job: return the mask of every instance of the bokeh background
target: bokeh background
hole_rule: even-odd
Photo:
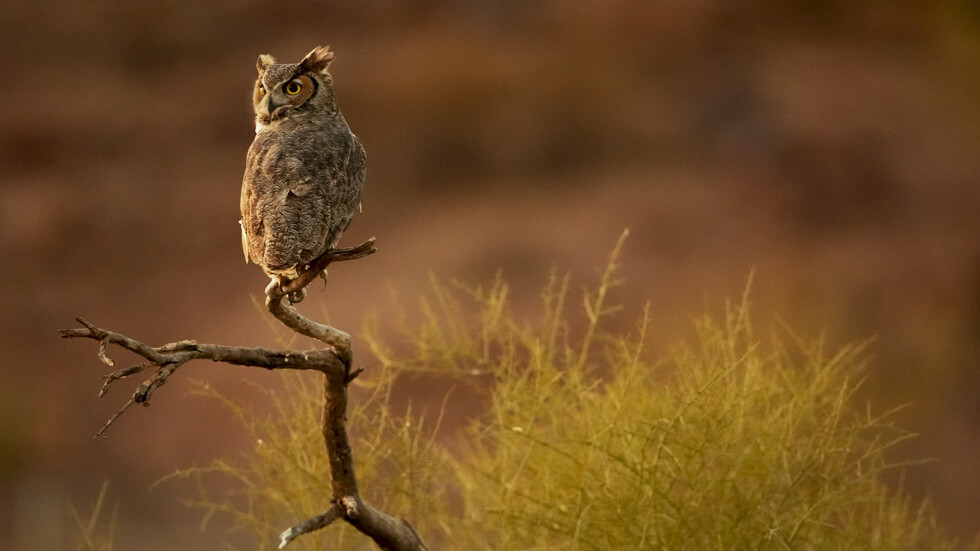
[[[919,497],[930,494],[948,531],[970,540],[980,529],[980,6],[972,0],[772,0],[442,1],[276,2],[217,0],[206,2],[5,0],[0,20],[0,280],[2,284],[0,388],[0,548],[23,551],[71,548],[74,529],[69,503],[85,515],[107,480],[109,505],[118,505],[116,550],[216,549],[227,537],[219,526],[199,532],[200,513],[180,503],[195,491],[179,484],[150,485],[173,470],[237,455],[248,444],[228,411],[190,393],[202,381],[243,402],[255,397],[245,381],[271,384],[259,370],[191,363],[155,396],[153,407],[129,411],[103,440],[91,437],[136,384],[121,381],[104,399],[95,397],[104,371],[91,341],[60,341],[55,330],[73,325],[75,315],[155,345],[185,338],[227,344],[275,346],[274,331],[255,303],[267,281],[259,269],[243,263],[237,222],[240,179],[253,131],[250,97],[258,53],[296,62],[318,43],[337,51],[332,71],[343,111],[369,153],[365,206],[342,242],[348,246],[377,235],[380,252],[366,260],[334,266],[326,291],[313,290],[302,311],[355,333],[369,311],[385,319],[390,287],[409,300],[426,289],[430,274],[480,284],[500,270],[511,283],[517,307],[533,312],[550,268],[571,272],[574,288],[592,283],[621,230],[631,228],[617,301],[625,305],[623,324],[648,300],[655,315],[654,340],[662,350],[691,332],[689,318],[740,294],[753,268],[755,317],[766,328],[781,319],[803,334],[824,333],[830,346],[873,337],[870,371],[861,395],[878,411],[909,403],[897,418],[920,436],[897,449],[897,459],[934,458],[905,470],[903,485]],[[425,405],[435,385],[406,385],[406,400]],[[357,360],[370,372],[371,358],[362,345]]]

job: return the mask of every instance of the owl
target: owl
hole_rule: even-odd
[[[311,261],[335,246],[361,204],[365,175],[365,152],[357,137],[352,133],[339,109],[328,68],[334,56],[327,47],[316,47],[300,63],[280,64],[270,55],[259,55],[257,62],[258,75],[253,92],[256,134],[247,154],[240,201],[242,238],[245,260],[258,264],[281,287],[298,276]],[[306,295],[305,291],[288,297],[291,302],[299,302]]]

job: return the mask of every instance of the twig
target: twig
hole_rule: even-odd
[[[298,537],[305,534],[322,529],[343,516],[339,507],[335,505],[322,514],[308,519],[286,530],[280,534],[280,540],[279,549],[283,549],[291,542]]]
[[[129,407],[135,403],[135,398],[130,398],[116,413],[112,415],[109,419],[94,436],[94,438],[103,437],[108,429],[116,419],[122,415]]]
[[[132,366],[128,368],[116,371],[108,375],[103,377],[104,381],[99,393],[100,397],[106,394],[111,384],[117,380],[121,379],[140,372],[157,364],[151,361],[147,361]],[[104,343],[107,341],[101,341]]]
[[[281,289],[274,291],[278,298],[300,291],[317,278],[330,264],[334,262],[355,260],[372,254],[378,251],[374,244],[377,240],[373,237],[357,246],[348,248],[330,249],[312,261],[296,279],[292,280]],[[273,294],[267,291],[268,295],[273,296]]]

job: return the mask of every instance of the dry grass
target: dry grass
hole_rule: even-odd
[[[108,519],[105,516],[105,508],[108,491],[108,482],[104,482],[89,514],[84,515],[74,506],[70,505],[70,513],[76,525],[76,535],[75,548],[84,551],[112,551],[116,528],[118,522],[119,506],[118,502],[114,505]]]
[[[544,315],[531,323],[510,315],[507,285],[499,278],[486,288],[438,285],[419,302],[420,323],[391,322],[404,334],[404,346],[385,345],[375,322],[366,333],[376,361],[355,393],[349,419],[360,483],[367,499],[389,513],[409,518],[433,549],[555,550],[668,549],[953,549],[958,547],[940,534],[931,508],[880,482],[881,472],[892,468],[890,448],[912,435],[891,423],[891,413],[878,414],[854,404],[866,357],[862,344],[828,352],[820,340],[807,340],[785,328],[763,338],[755,334],[746,297],[726,306],[722,315],[697,319],[695,337],[665,355],[644,346],[652,315],[647,308],[628,335],[606,333],[602,321],[613,311],[608,294],[616,284],[620,240],[596,289],[583,297],[584,323],[576,324],[568,314],[569,279],[553,276],[543,292]],[[283,373],[284,389],[267,392],[274,413],[262,417],[208,389],[203,392],[225,403],[257,443],[245,456],[180,473],[198,482],[206,514],[227,514],[255,537],[255,546],[269,545],[283,528],[325,509],[328,473],[319,430],[320,387],[314,375]],[[390,396],[398,376],[407,371],[433,371],[484,385],[489,409],[453,439],[458,449],[451,454],[435,436],[440,421],[412,412],[394,415]],[[292,544],[297,549],[373,549],[371,543],[341,523]],[[229,478],[235,491],[216,495],[211,483],[215,475]]]

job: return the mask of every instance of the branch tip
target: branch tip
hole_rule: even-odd
[[[278,548],[282,549],[299,536],[321,529],[325,527],[340,517],[340,513],[337,507],[333,506],[322,514],[308,519],[286,530],[280,534],[280,543]]]
[[[110,367],[114,367],[114,361],[107,356],[106,353],[107,345],[109,344],[107,338],[102,338],[100,341],[100,345],[98,355],[99,358],[102,362]]]
[[[364,368],[358,368],[350,372],[349,372],[345,379],[345,384],[348,384],[358,377],[364,370]]]
[[[102,330],[80,317],[76,317],[76,320],[92,333],[94,335],[104,335],[105,331]]]
[[[351,496],[344,496],[340,501],[340,505],[344,506],[346,517],[350,519],[356,518],[359,514],[357,501],[355,497]]]
[[[102,427],[94,436],[93,438],[104,437],[106,432],[111,425],[135,402],[133,398],[130,398],[116,413],[112,415],[109,419]]]

